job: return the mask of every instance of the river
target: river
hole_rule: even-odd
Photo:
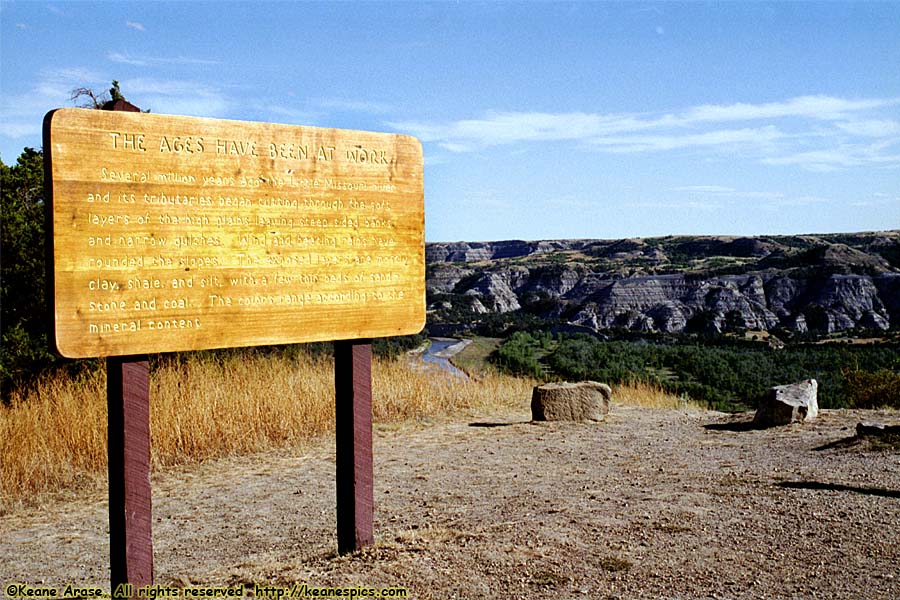
[[[444,370],[456,376],[464,378],[468,376],[464,372],[453,365],[449,359],[458,352],[467,346],[471,342],[468,340],[464,340],[448,338],[430,338],[431,343],[427,349],[421,355],[422,361],[428,365],[435,365]]]

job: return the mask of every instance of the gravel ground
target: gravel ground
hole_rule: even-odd
[[[333,445],[328,440],[301,453],[282,452],[216,461],[154,476],[154,537],[156,581],[164,585],[282,585],[405,587],[413,598],[760,598],[887,599],[900,597],[900,453],[851,439],[857,421],[900,422],[900,412],[822,411],[816,422],[764,430],[744,428],[749,415],[614,407],[606,423],[529,424],[527,410],[480,422],[377,428],[375,443],[376,545],[357,555],[335,556]],[[109,587],[105,492],[94,490],[77,499],[0,517],[0,583],[60,586],[71,583]]]

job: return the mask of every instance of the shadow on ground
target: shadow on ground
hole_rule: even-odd
[[[767,427],[761,426],[752,420],[746,421],[742,420],[722,423],[713,423],[702,426],[708,430],[721,431],[742,432],[766,429]]]
[[[821,445],[813,449],[819,451],[834,449],[851,448],[859,445],[864,441],[858,436],[854,435]]]
[[[843,449],[859,447],[863,450],[900,453],[900,435],[889,434],[885,436],[857,435],[844,438],[816,447],[815,451],[821,451],[833,449]]]
[[[775,484],[782,488],[836,491],[843,491],[875,496],[894,498],[900,498],[900,491],[873,487],[863,487],[813,481],[785,481]]]

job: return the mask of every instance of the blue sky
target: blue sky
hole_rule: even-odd
[[[0,158],[9,165],[25,146],[39,147],[42,116],[54,107],[71,106],[70,90],[84,86],[102,90],[115,78],[130,101],[153,112],[405,133],[421,138],[425,153],[426,237],[428,241],[629,237],[677,234],[775,234],[875,230],[900,227],[900,3],[485,3],[41,2],[3,1],[0,5]]]

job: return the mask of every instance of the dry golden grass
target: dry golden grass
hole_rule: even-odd
[[[151,372],[151,409],[152,463],[154,469],[224,456],[301,445],[334,429],[334,379],[332,358],[299,353],[287,356],[249,352],[220,355],[186,355],[160,358]],[[46,494],[102,481],[106,471],[107,417],[104,370],[100,369],[75,381],[59,372],[16,394],[10,407],[0,408],[0,513],[8,503],[33,504]],[[373,410],[376,423],[398,422],[455,415],[484,414],[528,405],[532,381],[491,373],[474,382],[409,364],[407,360],[375,360],[373,366]]]
[[[328,430],[333,419],[333,373],[330,362],[323,358],[303,354],[294,360],[275,355],[264,356],[249,352],[238,354],[162,358],[151,374],[151,411],[152,459],[154,468],[233,454],[252,452],[309,440]]]
[[[264,354],[251,351],[219,355],[178,355],[159,358],[151,372],[151,407],[152,463],[154,470],[219,457],[303,445],[334,429],[334,381],[332,357],[297,352],[291,355]],[[106,472],[107,414],[103,368],[74,380],[63,372],[46,377],[32,387],[18,391],[10,407],[0,408],[0,514],[11,504],[35,504],[49,494],[102,483]],[[484,416],[514,410],[527,412],[534,381],[482,370],[477,379],[465,379],[403,359],[391,360],[375,359],[373,366],[373,408],[375,423],[394,423],[448,417]],[[656,408],[687,408],[683,401],[645,383],[615,387],[615,403]]]
[[[656,384],[636,381],[625,384],[614,386],[612,397],[614,402],[623,405],[647,408],[674,409],[705,410],[705,406],[686,398],[672,395]]]
[[[37,385],[21,391],[14,398],[11,406],[0,408],[0,515],[9,500],[34,500],[34,494],[75,487],[94,477],[100,465],[106,466],[106,431],[107,413],[105,399],[105,377],[98,374],[92,374],[73,380],[60,374],[43,380]]]

